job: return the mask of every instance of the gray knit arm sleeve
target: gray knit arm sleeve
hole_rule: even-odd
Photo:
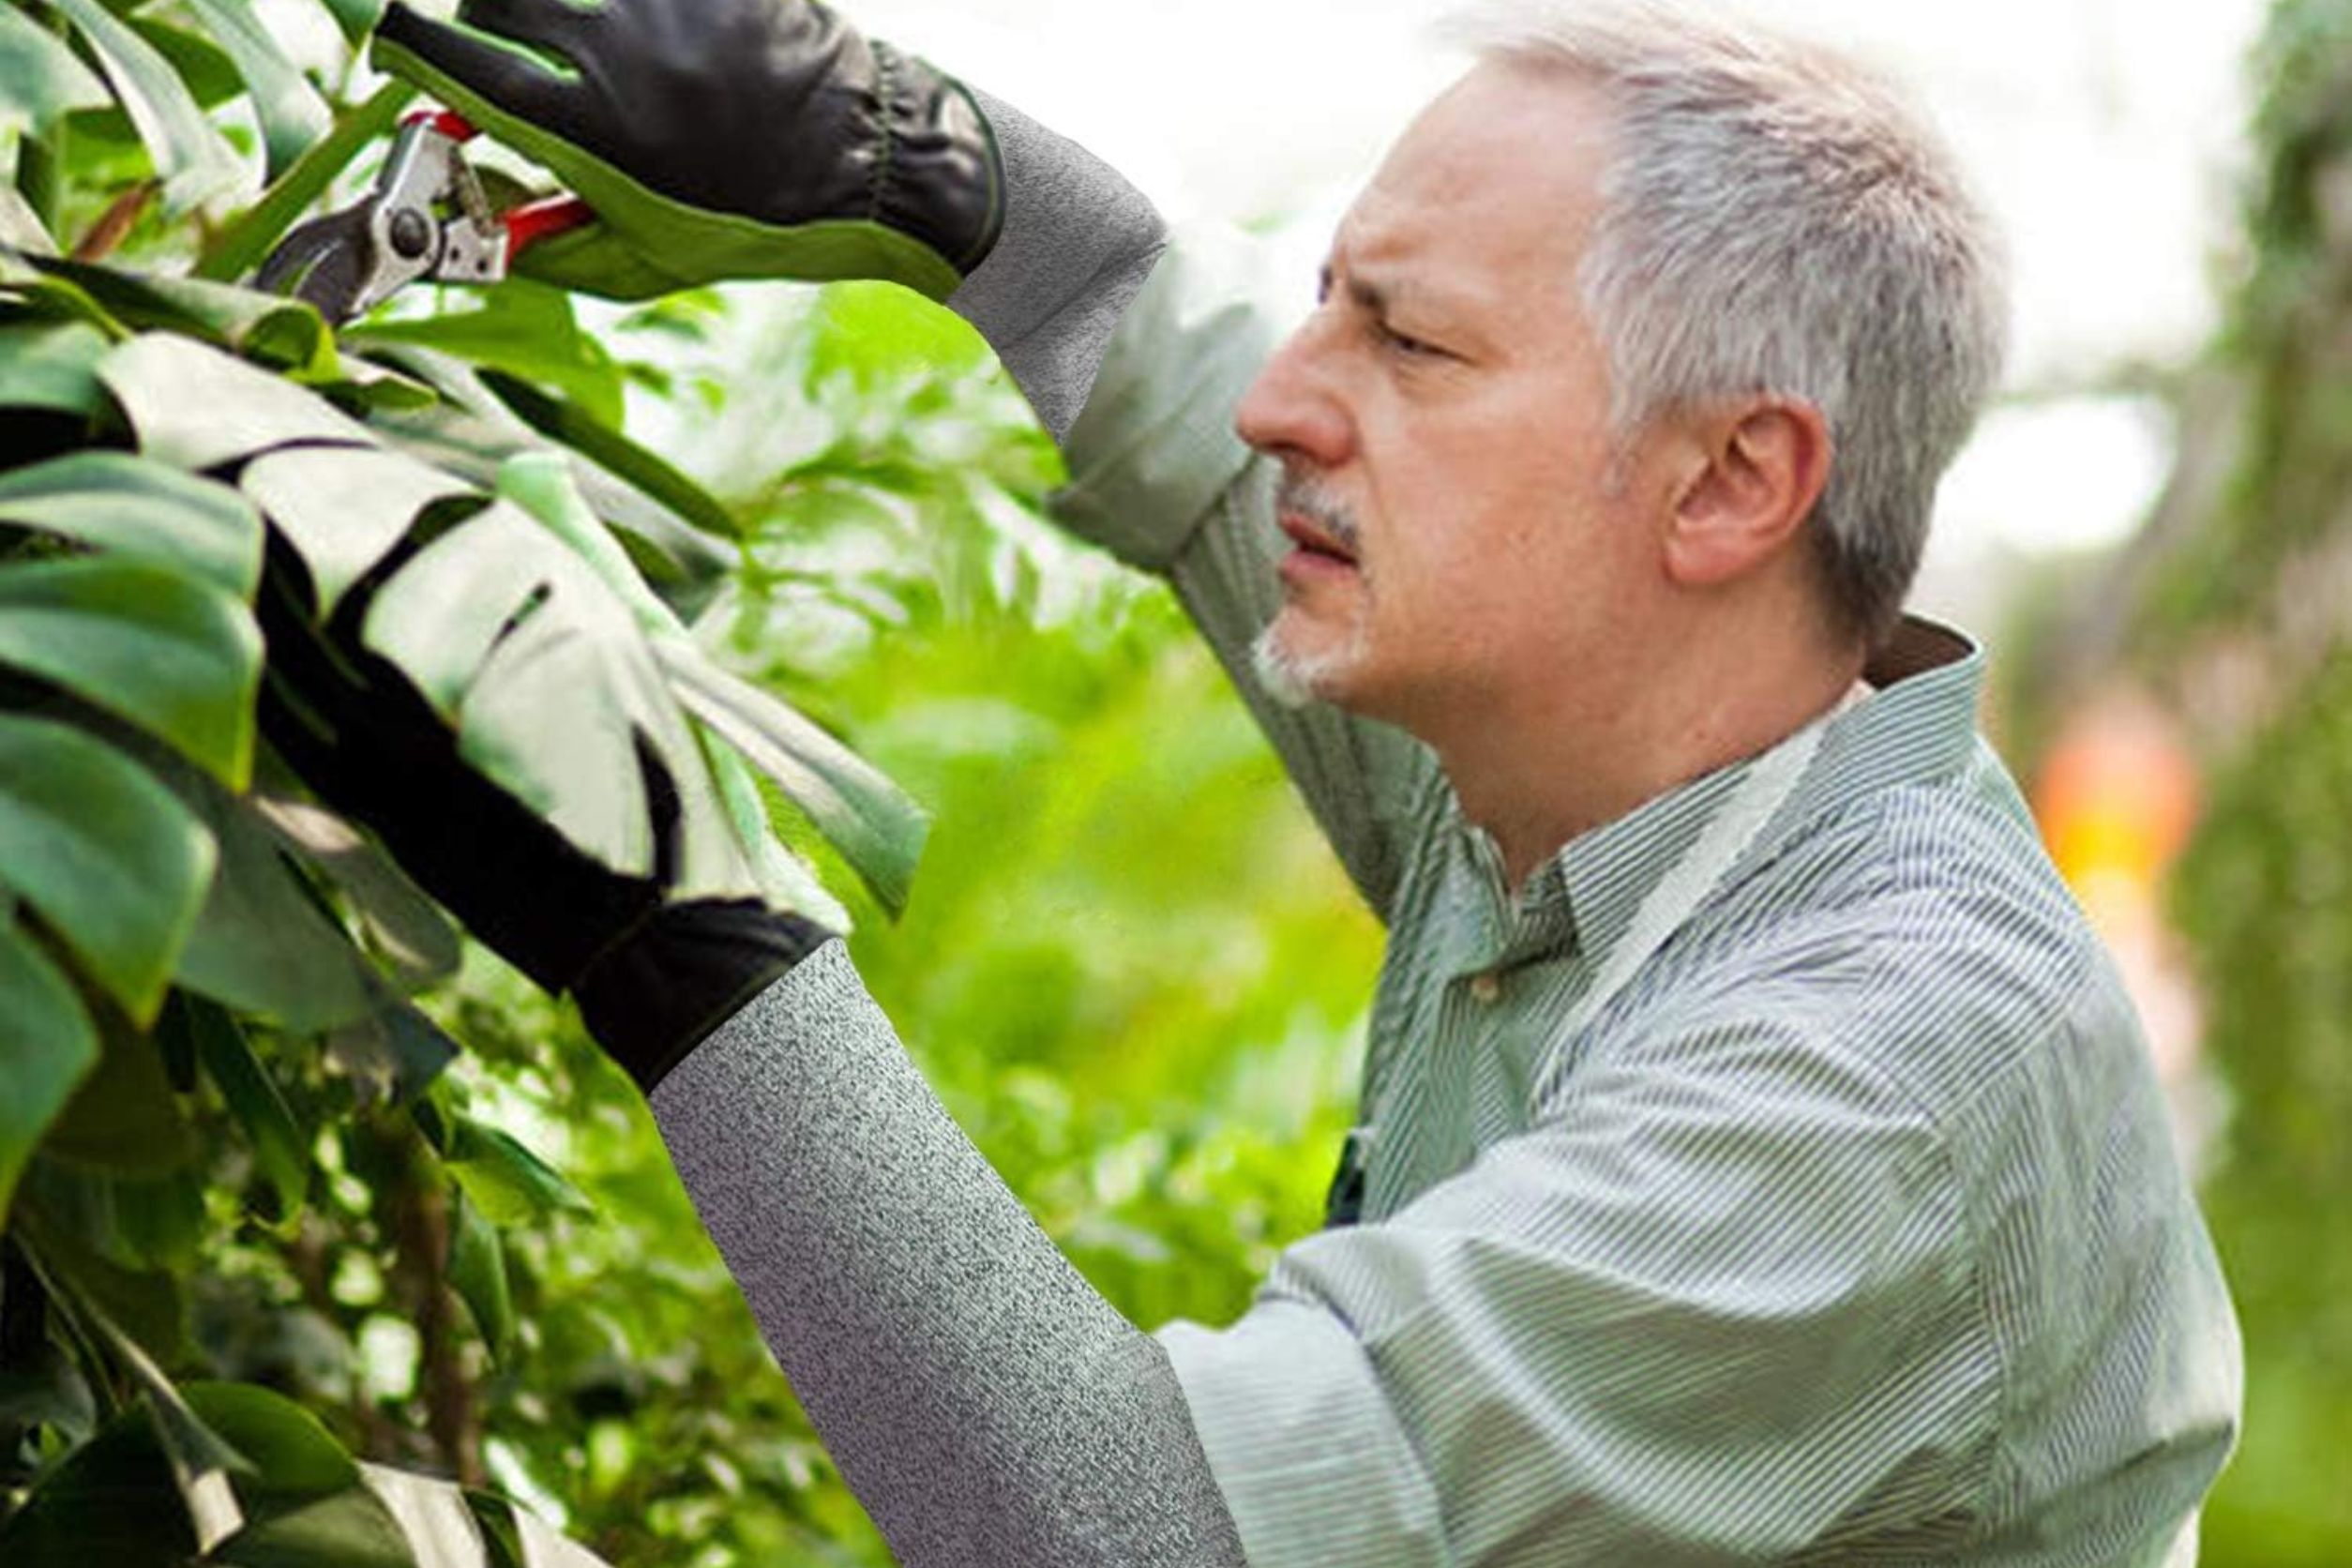
[[[1152,270],[1166,243],[1166,224],[1153,204],[1107,163],[986,92],[971,89],[995,137],[1003,169],[1006,212],[997,241],[987,258],[944,302],[986,338],[1057,443],[1066,435],[1087,399],[1113,330]]]
[[[682,1180],[820,1436],[902,1563],[912,1568],[1244,1568],[1242,1548],[1165,1351],[1101,1298],[1064,1259],[957,1126],[921,1077],[837,939],[800,962],[696,1048],[651,1091],[648,1104]]]

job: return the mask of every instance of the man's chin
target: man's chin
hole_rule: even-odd
[[[1250,649],[1253,671],[1260,686],[1278,705],[1296,710],[1319,701],[1345,705],[1345,676],[1357,661],[1354,647],[1304,654],[1294,650],[1278,635],[1279,620],[1264,628],[1254,641]]]

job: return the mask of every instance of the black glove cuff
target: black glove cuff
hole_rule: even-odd
[[[704,899],[664,906],[596,960],[570,989],[589,1033],[646,1093],[713,1030],[837,933],[799,915],[774,911],[753,899]]]
[[[884,144],[874,196],[874,219],[922,241],[966,276],[987,258],[1001,233],[1004,212],[1002,160],[991,127],[970,91],[919,59],[877,39],[868,39],[876,73],[875,90]]]

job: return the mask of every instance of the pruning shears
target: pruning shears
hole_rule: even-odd
[[[534,243],[590,222],[596,214],[584,202],[569,194],[542,198],[495,215],[461,148],[478,133],[471,123],[449,110],[421,110],[403,117],[391,152],[370,193],[351,206],[298,225],[274,249],[254,276],[254,287],[304,299],[339,327],[417,279],[484,283],[503,279],[514,257]]]

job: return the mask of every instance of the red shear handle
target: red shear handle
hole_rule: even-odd
[[[502,216],[508,237],[507,254],[509,261],[535,243],[586,224],[596,219],[593,209],[583,201],[576,196],[561,195],[539,199],[510,209]]]

